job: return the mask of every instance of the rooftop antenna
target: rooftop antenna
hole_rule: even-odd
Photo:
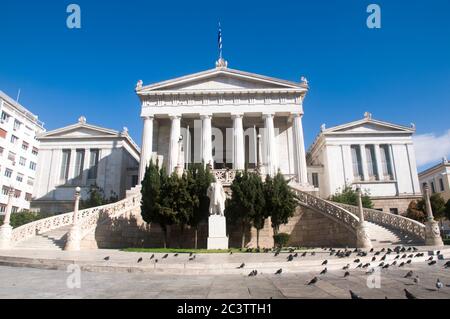
[[[16,100],[17,103],[19,103],[20,96],[21,90],[20,88],[19,88]]]

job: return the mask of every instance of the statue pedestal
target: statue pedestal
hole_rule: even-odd
[[[368,225],[364,222],[358,225],[356,229],[357,241],[356,248],[370,249],[372,246],[371,240],[368,235],[367,226]]]
[[[428,220],[425,224],[426,227],[425,232],[425,236],[426,240],[425,245],[430,246],[444,246],[444,244],[442,238],[440,234],[439,223],[433,220],[429,221]]]
[[[224,216],[216,215],[211,215],[209,218],[209,234],[207,244],[207,250],[216,249],[228,249],[228,244],[229,240],[226,234],[226,219]]]
[[[12,230],[14,229],[9,225],[3,225],[1,226],[0,227],[0,249],[10,249],[12,245],[11,244]]]

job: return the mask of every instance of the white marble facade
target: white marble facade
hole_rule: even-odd
[[[92,185],[96,185],[103,189],[106,199],[112,195],[124,198],[127,190],[138,184],[139,148],[130,137],[126,128],[121,132],[92,125],[87,123],[85,118],[81,117],[78,123],[39,135],[40,149],[37,176],[34,192],[34,199],[32,203],[32,209],[48,213],[57,213],[70,211],[73,207],[75,187],[80,186],[82,199],[86,198]]]
[[[287,176],[295,179],[300,185],[307,186],[307,174],[302,122],[303,112],[303,101],[308,90],[306,82],[291,82],[231,69],[224,63],[218,63],[216,68],[202,72],[146,86],[140,80],[136,88],[142,107],[143,130],[140,175],[143,179],[146,165],[153,159],[166,167],[169,172],[173,172],[177,166],[187,167],[191,163],[200,163],[211,164],[215,170],[225,169],[238,170],[260,167],[263,172],[272,175],[280,171]]]

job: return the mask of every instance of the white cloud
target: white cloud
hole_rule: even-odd
[[[450,129],[443,134],[444,135],[437,136],[433,133],[418,135],[413,138],[415,147],[416,159],[417,165],[420,166],[437,163],[441,161],[444,156],[449,157],[450,153]]]

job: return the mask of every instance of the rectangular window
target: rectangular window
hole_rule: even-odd
[[[315,188],[319,188],[319,178],[318,173],[312,173],[312,181],[313,185]]]
[[[16,119],[15,118],[14,125],[13,129],[15,130],[19,130],[21,127],[21,125],[22,123]]]
[[[66,183],[68,179],[69,173],[70,160],[71,150],[63,150],[62,153],[62,158],[60,174],[60,179],[61,183]]]
[[[25,196],[25,200],[29,202],[32,200],[32,194],[28,193],[26,193]]]
[[[23,141],[22,145],[22,149],[26,151],[27,149],[28,151],[29,144],[27,142]]]
[[[90,180],[94,180],[97,178],[97,174],[99,157],[99,150],[97,149],[94,149],[90,150],[90,159],[89,166],[88,179]]]
[[[20,157],[19,163],[21,166],[25,166],[26,164],[26,158],[22,157]]]
[[[390,213],[393,214],[398,215],[398,208],[390,208]]]
[[[9,121],[10,115],[7,113],[3,111],[1,115],[1,119],[3,123],[4,122],[7,123]]]
[[[444,182],[442,178],[440,178],[439,181],[440,186],[440,190],[441,192],[445,191]]]
[[[392,168],[390,155],[389,150],[389,145],[380,145],[381,164],[383,172],[382,172],[384,179],[392,180],[393,178]]]
[[[23,179],[24,175],[22,174],[17,174],[16,179],[18,182],[23,182]]]
[[[433,180],[431,183],[431,189],[432,193],[436,193],[436,190],[435,185]]]
[[[36,170],[36,163],[31,161],[30,162],[29,168],[34,171]]]
[[[36,156],[38,155],[38,149],[35,147],[33,147],[32,150],[32,154]]]
[[[10,178],[11,178],[13,172],[12,170],[7,168],[5,171],[5,177]]]
[[[14,135],[11,135],[11,137],[10,141],[12,144],[16,144],[18,142],[19,138]]]
[[[9,192],[9,187],[5,186],[3,186],[2,189],[2,194],[7,196]]]
[[[17,213],[19,208],[15,206],[13,206],[12,209],[12,213]]]
[[[82,175],[83,171],[84,163],[85,150],[83,149],[77,149],[76,152],[75,172],[75,174],[74,178],[80,180],[82,179]]]
[[[14,192],[14,197],[16,198],[20,198],[21,194],[21,191],[16,189]]]
[[[5,139],[6,137],[7,131],[3,129],[0,128],[0,138],[1,138]]]
[[[8,160],[11,160],[9,161],[15,162],[16,154],[12,152],[9,152],[8,155]]]
[[[352,145],[351,148],[352,161],[353,167],[353,171],[354,179],[357,180],[363,180],[363,174],[361,156],[360,149],[359,145]]]
[[[6,205],[4,204],[0,204],[0,212],[4,213],[5,211],[6,213]]]
[[[29,186],[33,186],[34,184],[34,179],[30,177],[29,176],[27,183]]]
[[[368,168],[369,177],[372,181],[373,180],[377,179],[378,175],[376,163],[376,159],[375,154],[374,145],[366,145],[365,147],[367,164]]]

